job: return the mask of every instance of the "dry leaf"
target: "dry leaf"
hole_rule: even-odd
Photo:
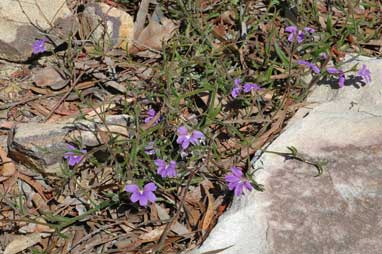
[[[152,56],[153,53],[159,54],[158,50],[162,48],[163,43],[167,42],[173,35],[178,27],[178,25],[172,20],[164,17],[160,10],[159,6],[157,6],[150,20],[148,25],[143,30],[134,40],[134,45],[129,49],[129,53],[133,54],[142,53],[138,55],[147,56]],[[149,50],[146,54],[140,51],[145,51]],[[136,23],[136,25],[140,25],[140,23]],[[151,52],[151,55],[147,54]]]
[[[34,71],[32,78],[36,85],[37,86],[41,88],[49,87],[53,89],[53,90],[57,90],[61,89],[67,85],[68,83],[56,69],[51,66],[42,69],[34,70],[33,73]]]
[[[203,181],[200,185],[204,187],[203,188],[207,196],[208,200],[208,206],[204,216],[201,228],[203,231],[203,232],[207,231],[214,217],[215,212],[214,205],[214,201],[215,201],[209,190],[211,186],[206,186]]]
[[[15,238],[11,243],[9,243],[4,252],[4,254],[15,254],[24,250],[28,248],[33,246],[41,241],[41,237],[39,233],[33,233],[35,234],[24,235],[20,235]]]
[[[161,226],[139,236],[139,238],[142,243],[155,241],[159,239],[163,232],[166,226],[167,225],[162,225],[164,226]]]
[[[5,176],[5,177],[14,175],[16,171],[16,169],[15,165],[10,158],[8,158],[6,153],[0,146],[0,155],[2,166],[0,163],[0,175]]]

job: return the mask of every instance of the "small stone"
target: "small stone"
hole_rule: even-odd
[[[34,69],[32,78],[36,85],[37,86],[42,88],[49,87],[53,89],[54,90],[58,90],[64,88],[68,83],[67,81],[63,79],[62,75],[54,68],[51,66],[49,66],[42,69],[35,70]]]

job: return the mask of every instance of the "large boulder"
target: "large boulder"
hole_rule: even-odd
[[[72,29],[76,29],[75,19],[67,5],[65,0],[19,0],[0,0],[0,58],[16,62],[20,62],[28,60],[32,55],[32,46],[35,40],[44,38],[44,32],[49,32],[50,38],[57,43],[63,42]]]
[[[382,252],[382,98],[382,87],[380,77],[382,60],[361,57],[348,62],[348,67],[357,63],[366,64],[372,73],[372,82],[364,86],[357,81],[348,80],[346,88],[340,89],[332,89],[329,81],[316,88],[308,101],[313,103],[298,112],[285,130],[266,150],[287,152],[286,146],[295,146],[307,159],[326,161],[323,176],[315,177],[316,169],[309,165],[291,160],[285,161],[282,157],[272,154],[265,154],[253,166],[263,168],[256,172],[255,178],[258,183],[264,184],[265,192],[254,192],[236,199],[230,209],[220,218],[218,223],[200,249],[192,253],[200,253],[230,247],[219,253],[228,254],[293,254],[320,253],[353,254],[366,253],[373,254]]]

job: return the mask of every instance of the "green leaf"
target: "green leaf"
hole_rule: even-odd
[[[275,41],[274,45],[276,52],[278,56],[282,61],[285,66],[288,66],[289,64],[289,60],[288,58],[280,47],[279,48],[278,41]]]

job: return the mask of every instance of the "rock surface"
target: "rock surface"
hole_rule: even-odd
[[[60,175],[62,173],[61,166],[63,155],[67,150],[67,144],[76,140],[80,142],[83,146],[98,146],[107,142],[108,131],[99,119],[92,121],[79,121],[74,124],[70,123],[29,123],[17,124],[14,135],[9,137],[11,140],[8,148],[9,152],[9,157],[27,166],[45,174],[56,174]],[[114,133],[120,133],[124,138],[128,136],[127,128],[130,116],[124,115],[111,115],[106,117],[105,121],[110,131]]]
[[[79,17],[81,25],[80,31],[81,35],[84,39],[91,37],[95,43],[99,43],[105,40],[107,46],[120,47],[118,48],[126,49],[132,42],[134,34],[134,22],[132,17],[128,13],[103,3],[93,3],[87,5],[82,15]]]
[[[62,40],[75,23],[71,12],[68,8],[65,0],[23,0],[19,1],[15,0],[0,0],[0,58],[16,62],[25,61],[32,56],[32,45],[36,39],[43,39],[43,33],[30,23],[32,22],[43,30],[50,30],[51,38],[59,43]]]
[[[228,254],[262,254],[281,253],[285,254],[314,253],[353,254],[366,253],[373,254],[382,252],[382,101],[382,87],[380,79],[382,60],[361,58],[349,62],[349,66],[358,62],[366,64],[372,73],[373,82],[364,86],[348,81],[346,87],[340,90],[331,88],[326,83],[318,86],[308,100],[314,104],[309,105],[309,109],[301,109],[296,115],[285,130],[267,149],[273,151],[287,152],[286,146],[294,146],[309,159],[326,161],[324,175],[314,178],[316,171],[312,166],[296,161],[285,161],[282,157],[271,154],[264,154],[261,159],[255,163],[255,167],[263,167],[255,175],[255,180],[265,186],[265,192],[254,192],[235,200],[231,208],[220,218],[218,223],[200,249],[192,253],[201,253],[233,246],[219,253]]]

